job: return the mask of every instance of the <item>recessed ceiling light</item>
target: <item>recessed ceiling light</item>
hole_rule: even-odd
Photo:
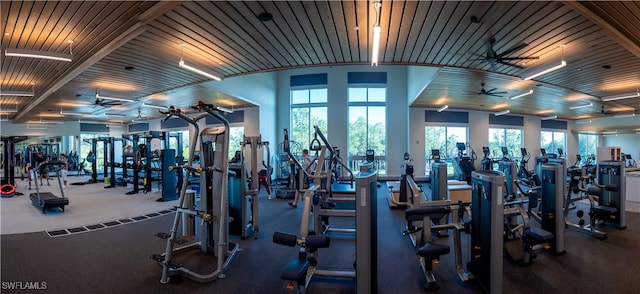
[[[124,69],[127,70],[132,70],[135,68],[132,66],[125,66]]]
[[[611,66],[609,65],[603,65],[602,68],[605,69],[611,69]]]

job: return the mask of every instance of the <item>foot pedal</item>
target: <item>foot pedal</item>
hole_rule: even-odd
[[[188,240],[184,239],[175,238],[171,241],[176,244],[181,245],[187,242],[187,241]]]
[[[156,233],[155,236],[162,239],[168,239],[170,236],[170,234],[163,232],[158,232],[160,233]]]
[[[164,261],[164,257],[160,254],[154,254],[150,256],[151,259],[156,261],[158,262],[162,262]]]

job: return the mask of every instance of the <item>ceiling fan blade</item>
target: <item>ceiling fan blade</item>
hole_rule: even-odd
[[[504,61],[498,61],[499,63],[510,66],[522,69],[523,68],[525,67],[516,64]]]
[[[500,97],[504,97],[502,95],[498,94],[500,92],[495,92],[497,93],[487,93],[488,96]]]
[[[499,59],[504,60],[536,60],[540,58],[538,57],[502,57]]]
[[[519,44],[514,46],[510,48],[499,54],[499,56],[504,56],[509,54],[515,51],[519,50],[528,45],[527,43],[521,43]]]

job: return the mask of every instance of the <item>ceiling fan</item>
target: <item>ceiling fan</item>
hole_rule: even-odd
[[[481,83],[481,88],[480,92],[478,92],[479,95],[483,95],[499,97],[504,97],[501,95],[505,94],[509,93],[505,91],[500,91],[496,92],[497,88],[494,88],[489,90],[485,90],[485,83]]]
[[[497,64],[501,64],[522,69],[524,67],[512,62],[519,60],[532,60],[540,58],[538,57],[513,57],[507,56],[514,52],[519,50],[528,45],[528,44],[523,42],[508,49],[503,52],[499,53],[496,52],[493,47],[496,41],[495,37],[490,37],[485,44],[486,51],[484,55],[480,55],[476,54],[479,58],[476,60],[485,60],[489,62],[491,66],[494,71]]]
[[[119,105],[123,105],[121,101],[117,101],[104,99],[96,98],[94,105],[105,107],[110,107]]]

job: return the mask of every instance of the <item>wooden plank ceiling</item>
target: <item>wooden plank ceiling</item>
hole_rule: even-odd
[[[142,102],[167,106],[171,103],[184,108],[200,99],[224,106],[247,107],[253,104],[215,90],[216,82],[178,67],[181,56],[188,63],[220,74],[228,78],[254,73],[302,67],[370,63],[372,26],[377,23],[382,27],[379,65],[416,65],[441,67],[440,71],[413,103],[413,107],[435,108],[448,103],[450,108],[488,110],[510,109],[511,113],[545,116],[555,115],[563,119],[582,119],[637,112],[640,108],[640,98],[602,102],[599,97],[636,91],[640,84],[640,3],[629,1],[556,2],[551,1],[383,1],[379,12],[370,1],[192,1],[183,2],[111,1],[0,1],[0,18],[2,25],[2,91],[34,90],[34,97],[1,96],[0,109],[19,109],[2,115],[21,123],[56,116],[61,120],[77,120],[78,116],[60,115],[61,110],[96,114],[82,119],[105,121],[112,119],[101,114],[108,112],[118,112],[126,115],[127,120],[139,117],[159,117],[157,110],[141,106]],[[62,53],[73,51],[73,62],[5,56],[6,48],[28,49]],[[568,66],[529,81],[520,79],[525,73],[562,59],[567,62]],[[133,99],[137,102],[113,106],[96,104],[96,91],[102,95]],[[512,101],[509,97],[532,89],[531,95]],[[486,91],[503,92],[500,97],[482,94],[482,82]],[[591,107],[576,109],[570,107],[593,102]]]

